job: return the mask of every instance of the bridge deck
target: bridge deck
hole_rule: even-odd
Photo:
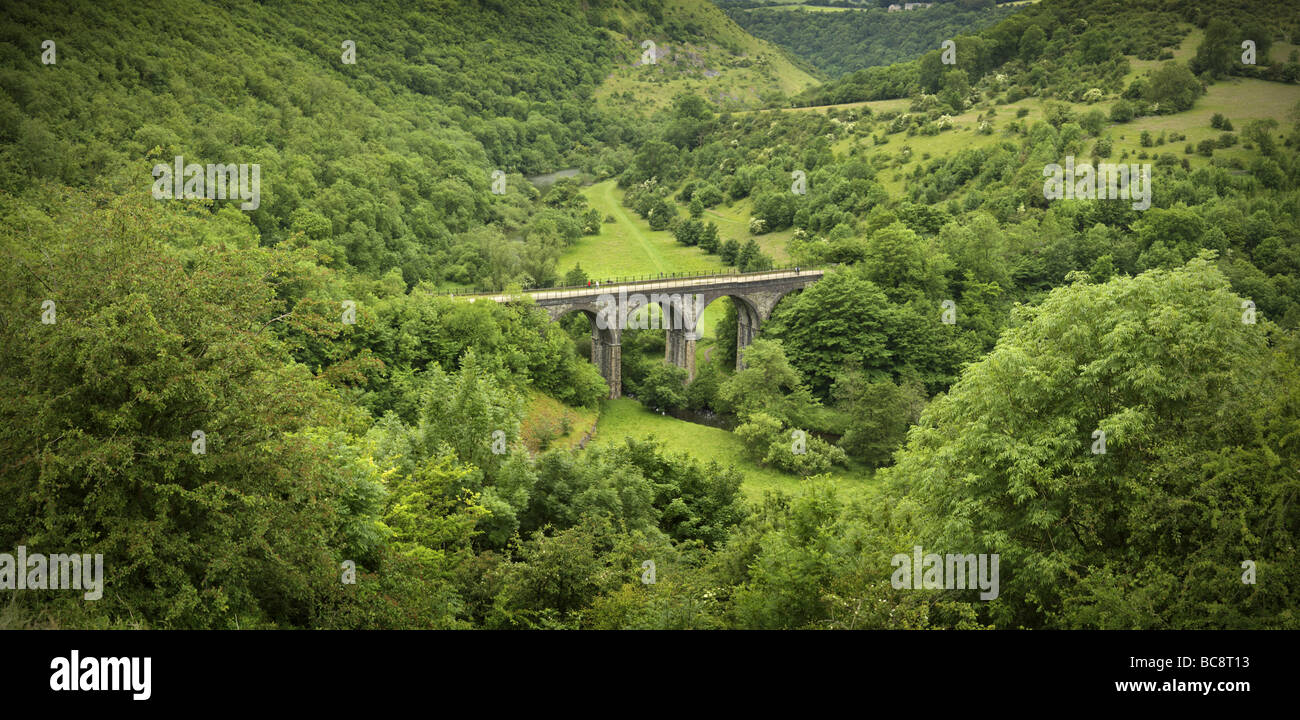
[[[585,297],[613,292],[623,289],[640,292],[659,290],[680,290],[712,286],[795,278],[821,277],[825,272],[821,270],[809,269],[741,274],[706,276],[690,278],[670,278],[612,283],[567,289],[526,291],[518,294],[485,294],[463,295],[473,301],[481,298],[499,302],[507,302],[521,295],[527,295],[537,300],[547,300]]]

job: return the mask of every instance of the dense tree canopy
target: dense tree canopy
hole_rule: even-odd
[[[1280,0],[1234,0],[1210,10],[1192,3],[1052,0],[993,11],[972,0],[906,13],[730,9],[841,77],[795,98],[799,105],[892,98],[888,103],[817,109],[722,110],[727,100],[648,72],[660,105],[610,105],[634,35],[735,46],[736,26],[704,26],[700,5],[637,0],[507,2],[296,6],[237,2],[221,8],[177,0],[164,12],[117,2],[0,9],[0,505],[0,546],[104,554],[106,593],[93,603],[69,593],[6,594],[3,627],[290,628],[1297,628],[1296,481],[1300,366],[1300,108],[1242,114],[1206,105],[1223,87],[1275,90],[1300,79],[1300,64],[1277,51],[1298,32]],[[591,281],[591,260],[561,267],[559,258],[608,224],[583,195],[593,178],[623,202],[629,242],[746,272],[788,263],[822,270],[821,279],[780,299],[721,301],[698,345],[695,374],[666,362],[662,330],[620,333],[624,397],[612,402],[581,312],[554,322],[521,289]],[[973,589],[899,588],[890,559],[919,545],[946,552],[1001,554],[1001,595],[986,602]],[[237,199],[154,200],[151,168],[182,155],[186,162],[258,164],[262,182],[259,207],[242,209]],[[1068,157],[1098,161],[1150,164],[1149,200],[1049,198],[1042,171]],[[735,446],[700,448],[706,430],[687,424],[689,441],[609,435],[610,416],[628,407],[662,425],[689,416]],[[1256,67],[1233,62],[1242,34],[1271,33]],[[1192,27],[1204,29],[1204,44],[1173,57]],[[955,34],[956,65],[944,61],[936,39]],[[56,38],[58,63],[40,63],[43,37]],[[738,348],[741,328],[758,318],[758,338]],[[735,53],[722,72],[763,61]],[[576,177],[526,180],[568,168]]]

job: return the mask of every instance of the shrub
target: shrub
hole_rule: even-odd
[[[1134,116],[1134,110],[1132,104],[1124,100],[1120,100],[1111,107],[1110,116],[1112,121],[1120,123],[1126,123],[1131,121]]]

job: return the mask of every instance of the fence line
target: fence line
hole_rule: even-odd
[[[782,273],[823,272],[823,268],[819,266],[807,267],[794,265],[745,273],[735,269],[725,272],[704,271],[692,273],[680,272],[618,277],[613,279],[590,280],[588,284],[557,286],[521,290],[520,294],[502,291],[470,292],[458,293],[451,291],[444,293],[448,296],[476,298],[481,297],[509,297],[521,294],[530,296],[536,299],[552,299],[566,293],[632,285],[641,286],[648,282],[653,284],[640,288],[645,290],[665,289],[679,285],[679,281],[754,277]]]

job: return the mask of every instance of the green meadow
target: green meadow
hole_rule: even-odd
[[[602,223],[600,235],[580,238],[561,255],[557,265],[561,276],[578,264],[593,280],[609,280],[621,277],[655,275],[659,273],[723,271],[725,267],[720,258],[696,247],[686,247],[676,242],[670,232],[650,230],[649,225],[621,203],[624,193],[612,179],[586,187],[583,192],[591,207],[597,209],[603,217],[612,216],[615,222]]]
[[[597,431],[589,446],[599,446],[622,443],[626,437],[642,439],[652,436],[666,442],[668,446],[703,461],[714,460],[725,466],[735,466],[746,476],[742,489],[748,499],[760,502],[765,492],[778,490],[790,493],[796,492],[806,481],[796,476],[760,466],[745,456],[742,442],[729,431],[686,421],[652,412],[631,398],[606,400],[602,406]],[[851,472],[838,468],[827,476],[837,488],[854,494],[870,489],[873,482],[870,470],[855,466]]]

